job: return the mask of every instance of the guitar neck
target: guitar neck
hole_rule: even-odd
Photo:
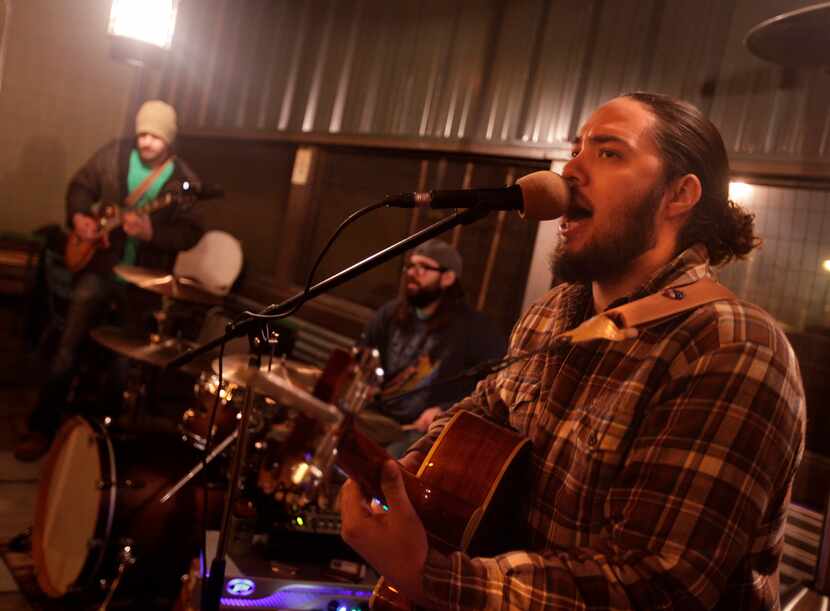
[[[175,195],[171,193],[165,193],[139,208],[134,207],[127,210],[138,215],[146,216],[156,211],[175,203],[177,199]],[[119,214],[111,218],[102,218],[100,222],[99,234],[105,235],[123,225],[123,209]]]
[[[341,427],[337,459],[338,465],[369,495],[384,502],[384,497],[381,484],[383,464],[391,458],[385,449],[355,428],[352,416],[348,416]],[[466,516],[470,515],[475,508],[446,490],[430,486],[414,474],[402,468],[401,472],[405,488],[417,514],[428,524],[443,522],[443,529],[463,530],[462,524]]]

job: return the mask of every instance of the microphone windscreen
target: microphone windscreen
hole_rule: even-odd
[[[545,170],[534,172],[517,179],[516,184],[521,188],[524,205],[521,214],[524,218],[535,220],[550,220],[562,216],[568,204],[570,197],[570,189],[564,178],[554,172]]]

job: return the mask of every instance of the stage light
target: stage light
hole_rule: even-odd
[[[737,203],[740,203],[750,197],[753,189],[751,185],[743,182],[730,182],[729,187],[729,199]]]
[[[108,29],[110,35],[128,38],[141,41],[165,49],[169,49],[172,43],[179,0],[113,0]]]
[[[822,266],[825,271],[830,272],[830,259],[826,259],[822,262]]]

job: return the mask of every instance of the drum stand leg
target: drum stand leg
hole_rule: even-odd
[[[204,468],[210,462],[230,445],[238,435],[238,429],[236,429],[230,434],[219,444],[215,448],[206,458],[204,461],[201,461],[195,466],[160,498],[160,503],[164,503],[174,496],[178,491],[182,487]]]
[[[136,563],[136,559],[132,552],[132,546],[127,542],[122,548],[119,554],[119,563],[116,576],[110,585],[107,595],[100,606],[98,607],[98,611],[106,611],[127,569]]]

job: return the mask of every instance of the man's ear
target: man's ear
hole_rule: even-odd
[[[441,274],[440,280],[440,284],[442,288],[447,288],[453,284],[456,280],[456,276],[455,272],[451,270],[447,270]]]
[[[687,216],[692,211],[694,207],[700,200],[702,193],[702,187],[699,178],[694,174],[687,174],[673,181],[668,191],[668,200],[666,204],[666,215],[670,219]]]

